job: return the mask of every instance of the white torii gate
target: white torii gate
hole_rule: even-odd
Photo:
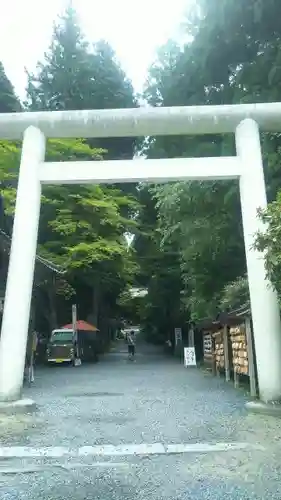
[[[281,399],[281,329],[277,295],[266,278],[263,255],[253,248],[254,234],[263,227],[256,210],[267,206],[259,133],[259,126],[266,131],[281,131],[281,103],[266,104],[188,107],[124,109],[120,110],[44,112],[5,114],[0,115],[0,139],[23,139],[23,143],[12,242],[4,308],[0,347],[0,400],[4,402],[20,400],[22,386],[37,240],[42,184],[61,184],[145,182],[165,182],[179,180],[206,179],[239,179],[246,255],[257,363],[260,397],[264,402]],[[121,137],[192,134],[217,134],[235,133],[236,139],[237,156],[233,157],[147,160],[68,162],[57,162],[45,163],[45,137]]]

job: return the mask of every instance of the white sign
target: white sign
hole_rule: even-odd
[[[180,328],[175,328],[175,345],[177,345],[182,342],[182,329]]]
[[[185,347],[184,350],[184,365],[185,367],[190,366],[196,366],[196,359],[195,348],[193,347]]]

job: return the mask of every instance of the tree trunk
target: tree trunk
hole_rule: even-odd
[[[91,320],[94,325],[94,326],[98,327],[99,315],[100,294],[100,283],[99,278],[96,278],[92,291],[92,307]]]

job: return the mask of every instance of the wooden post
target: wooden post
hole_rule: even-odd
[[[214,339],[212,334],[211,333],[211,338],[212,360],[212,374],[215,375],[216,375],[216,358],[215,343]]]
[[[74,366],[79,366],[81,365],[80,350],[78,339],[77,324],[77,308],[76,304],[73,304],[72,307],[72,323],[73,333],[76,345],[76,351],[74,354]]]
[[[253,344],[251,326],[250,322],[250,318],[246,318],[245,321],[245,326],[247,342],[248,362],[248,366],[250,382],[250,393],[252,397],[256,397],[257,395],[257,388],[255,370],[254,365]]]
[[[223,336],[224,352],[225,372],[225,378],[227,382],[230,381],[230,373],[229,354],[228,334],[228,329],[227,325],[224,325],[223,332]]]
[[[239,387],[239,375],[237,371],[236,370],[235,368],[234,370],[234,387],[237,388]]]
[[[216,376],[219,377],[220,377],[220,365],[217,358],[218,349],[217,344],[218,346],[217,337],[216,335],[215,338],[215,356],[216,372]]]
[[[195,328],[191,327],[188,333],[188,346],[191,347],[195,347],[194,334],[194,329]]]

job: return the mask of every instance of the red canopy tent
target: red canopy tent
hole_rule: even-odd
[[[95,332],[99,331],[95,326],[90,324],[83,320],[78,320],[76,324],[76,326],[77,330],[84,331],[90,331]],[[65,325],[61,328],[64,329],[71,329],[73,328],[73,324],[71,323],[66,325]]]

